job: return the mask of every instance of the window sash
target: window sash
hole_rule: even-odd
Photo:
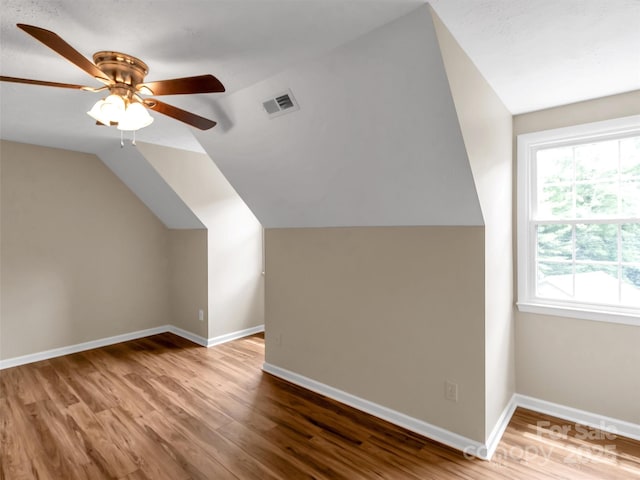
[[[538,277],[539,270],[541,265],[564,265],[572,267],[571,271],[573,287],[572,288],[572,295],[575,299],[565,299],[564,301],[568,303],[576,302],[583,304],[591,304],[591,302],[584,302],[575,298],[577,294],[576,287],[576,275],[582,273],[576,271],[577,267],[592,267],[596,266],[605,267],[612,267],[616,269],[617,291],[618,302],[614,303],[601,301],[593,302],[593,305],[602,305],[610,307],[619,307],[624,309],[629,308],[633,309],[635,305],[629,304],[624,301],[623,288],[625,281],[623,272],[625,268],[640,268],[640,262],[632,262],[624,261],[622,257],[622,223],[612,222],[607,222],[607,225],[616,225],[616,260],[608,260],[582,259],[576,258],[577,244],[575,227],[572,228],[571,251],[571,259],[565,259],[541,257],[539,254],[538,226],[538,222],[532,222],[532,230],[534,254],[532,273],[535,275],[535,286],[534,296],[539,299],[556,301],[560,299],[551,296],[547,296],[539,294],[540,281]],[[578,224],[584,224],[584,222],[575,222]]]
[[[637,180],[637,176],[621,176],[619,163],[614,179],[576,180],[575,156],[573,160],[573,179],[564,183],[573,189],[574,204],[570,215],[552,218],[538,213],[537,155],[539,151],[551,148],[582,145],[597,142],[627,138],[640,135],[640,115],[627,118],[522,135],[518,136],[518,176],[517,180],[518,196],[518,305],[520,310],[625,323],[640,325],[640,307],[624,305],[619,292],[617,304],[607,303],[585,302],[584,300],[551,298],[538,295],[538,269],[541,264],[561,264],[572,266],[574,284],[577,266],[612,267],[617,270],[618,288],[621,289],[623,269],[630,267],[639,268],[640,263],[622,261],[621,235],[622,224],[640,224],[640,216],[621,215],[619,206],[617,215],[594,215],[586,218],[576,217],[575,192],[576,184],[598,184]],[[617,226],[617,259],[610,260],[576,259],[576,225],[604,225]],[[546,225],[570,225],[572,230],[571,259],[538,258],[538,227]],[[618,190],[618,202],[622,198]]]

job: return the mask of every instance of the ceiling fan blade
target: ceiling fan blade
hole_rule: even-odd
[[[39,27],[23,24],[17,24],[18,27],[38,40],[77,66],[96,79],[106,84],[113,83],[111,79],[92,62],[77,51],[54,32]]]
[[[79,85],[64,83],[45,81],[36,80],[19,78],[14,77],[0,76],[0,81],[18,83],[26,84],[47,86],[63,88],[74,89],[84,89],[89,88]]]
[[[225,88],[219,80],[211,74],[198,76],[181,78],[152,82],[143,83],[138,85],[138,91],[143,88],[150,89],[152,95],[163,95],[186,94],[205,93],[224,92]]]
[[[211,128],[216,125],[216,122],[197,115],[179,108],[159,101],[155,99],[145,99],[143,104],[152,110],[168,116],[202,130],[206,130]]]

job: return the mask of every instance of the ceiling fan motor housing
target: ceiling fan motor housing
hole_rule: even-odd
[[[185,123],[201,130],[206,130],[215,126],[216,122],[158,100],[147,98],[143,99],[140,95],[171,95],[224,92],[225,88],[219,80],[210,74],[143,83],[149,71],[148,66],[138,58],[117,51],[98,51],[93,56],[93,62],[86,58],[54,32],[35,26],[20,23],[16,26],[57,53],[103,84],[100,88],[64,83],[29,79],[0,75],[0,82],[9,82],[81,90],[97,93],[108,89],[110,94],[96,103],[91,110],[87,113],[103,125],[111,125],[113,115],[107,115],[107,110],[113,110],[114,115],[120,112],[129,113],[128,129],[134,130],[149,125],[151,119],[144,107]],[[137,119],[132,121],[134,113]],[[118,120],[119,128],[122,123]]]
[[[125,88],[129,87],[135,91],[136,85],[143,82],[145,77],[149,71],[148,67],[144,62],[137,58],[123,53],[111,51],[98,51],[93,56],[94,62],[99,69],[115,81],[115,86]]]

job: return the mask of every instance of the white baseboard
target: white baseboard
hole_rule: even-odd
[[[115,344],[167,332],[169,327],[165,325],[148,329],[127,333],[77,344],[48,350],[26,355],[0,360],[0,370],[12,367],[26,364],[75,353]]]
[[[173,333],[204,347],[210,347],[251,335],[264,331],[264,325],[254,327],[208,339],[192,333],[173,325],[165,325],[148,329],[123,334],[67,346],[2,360],[0,360],[0,370],[26,364],[93,349],[137,339],[149,336],[168,332]]]
[[[606,432],[640,441],[640,424],[633,423],[555,403],[520,394],[515,394],[515,401],[517,406],[556,417],[579,424],[599,429]]]
[[[206,347],[208,342],[207,338],[200,336],[188,331],[173,325],[169,325],[167,331],[191,341],[201,346]]]
[[[209,347],[217,345],[241,338],[248,336],[253,335],[257,333],[264,332],[265,329],[264,324],[257,326],[211,338],[207,340],[206,346]]]
[[[640,441],[640,425],[520,394],[514,394],[496,423],[485,445],[478,442],[415,418],[361,398],[301,375],[265,362],[263,366],[264,371],[307,389],[323,395],[417,433],[482,459],[490,460],[496,450],[516,408],[521,407],[632,439]],[[201,346],[210,347],[264,331],[264,325],[254,327],[207,339],[171,324],[109,337],[21,356],[0,360],[0,370],[39,361],[163,333],[170,332],[189,340]]]
[[[301,375],[265,362],[263,366],[263,371],[302,387],[330,398],[409,430],[459,450],[463,451],[467,454],[486,459],[487,448],[481,443],[415,418],[356,396]]]
[[[484,460],[491,460],[517,407],[526,408],[541,413],[557,417],[563,420],[599,429],[611,433],[640,441],[640,425],[538,399],[520,394],[514,394],[497,421],[485,444],[478,442],[436,426],[321,383],[304,376],[268,363],[263,363],[263,371],[382,419],[434,440]]]
[[[490,460],[493,456],[512,417],[517,407],[516,396],[514,393],[497,421],[488,438],[485,446],[486,452],[482,458]]]

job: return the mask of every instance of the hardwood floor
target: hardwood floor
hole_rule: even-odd
[[[516,412],[492,462],[466,458],[459,452],[261,372],[265,344],[260,334],[206,350],[169,333],[0,371],[0,478],[7,479],[185,479],[282,479],[315,478],[340,479],[573,479],[588,480],[640,478],[640,443],[620,437],[606,439],[602,433],[521,409]],[[566,438],[556,433],[565,425],[568,430]]]

